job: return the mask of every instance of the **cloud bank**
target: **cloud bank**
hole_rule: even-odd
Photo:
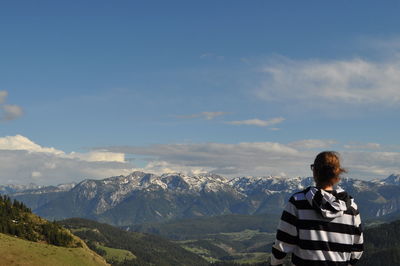
[[[273,142],[246,142],[234,144],[214,143],[188,144],[164,144],[142,147],[127,146],[123,147],[108,147],[109,151],[134,155],[146,156],[147,165],[144,170],[155,172],[194,172],[212,172],[233,177],[250,175],[261,176],[270,175],[293,176],[311,176],[309,166],[319,151],[332,149],[337,150],[342,154],[343,164],[348,168],[350,177],[365,179],[385,177],[393,173],[400,173],[400,152],[395,152],[354,150],[350,151],[339,145],[333,140],[300,140],[292,143],[285,144]]]
[[[269,64],[262,69],[265,79],[256,91],[257,96],[261,99],[268,101],[291,103],[323,107],[327,104],[354,105],[382,105],[392,107],[398,107],[400,104],[400,57],[395,57],[390,60],[379,62],[370,61],[359,58],[348,60],[336,60],[328,61],[314,60],[298,61],[285,58],[281,59]]]
[[[56,184],[80,181],[86,178],[103,178],[115,175],[128,174],[134,170],[134,166],[125,160],[125,155],[121,153],[98,150],[84,153],[74,152],[69,153],[50,147],[44,147],[21,135],[9,136],[0,138],[0,184],[25,184],[33,182],[39,184]]]
[[[341,154],[344,167],[348,169],[350,177],[365,179],[380,178],[385,177],[393,173],[400,173],[400,152],[384,151],[381,145],[379,150],[365,150],[356,148],[375,147],[377,145],[365,144],[353,145],[351,150],[345,145],[340,145],[334,140],[321,140],[315,139],[301,140],[289,143],[265,142],[245,142],[232,144],[222,143],[162,144],[147,146],[124,146],[101,148],[86,152],[74,152],[68,153],[52,147],[44,147],[21,135],[0,137],[0,184],[25,184],[29,183],[46,184],[55,184],[77,182],[87,178],[99,179],[117,175],[125,175],[137,170],[159,174],[163,173],[180,172],[191,174],[196,174],[204,172],[212,172],[230,177],[243,176],[259,176],[276,175],[292,177],[297,176],[311,176],[309,167],[318,152],[331,149],[338,150]],[[143,166],[138,167],[125,158],[132,158],[134,162],[143,161]]]

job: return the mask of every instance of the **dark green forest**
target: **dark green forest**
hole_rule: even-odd
[[[209,264],[199,256],[184,249],[178,245],[160,237],[141,233],[128,232],[124,230],[105,224],[78,218],[63,220],[60,223],[86,242],[93,249],[102,253],[96,246],[98,244],[109,247],[127,250],[132,252],[137,258],[136,259],[123,262],[119,262],[107,261],[115,265],[129,265],[144,266],[148,265],[167,266],[172,265],[176,266],[183,265],[201,266]]]
[[[365,247],[365,251],[360,261],[359,260],[359,265],[372,266],[389,266],[400,265],[400,220],[398,220],[387,224],[382,224],[368,229],[364,231]]]
[[[73,247],[80,244],[75,242],[70,233],[63,229],[60,225],[55,222],[49,222],[33,214],[29,208],[21,202],[14,200],[13,201],[7,196],[0,196],[0,233],[16,236],[23,239],[38,242],[45,242],[52,245],[68,247]]]

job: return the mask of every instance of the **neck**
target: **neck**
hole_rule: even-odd
[[[317,184],[316,186],[317,188],[325,190],[330,191],[334,190],[333,185],[322,185],[324,186],[320,185]]]

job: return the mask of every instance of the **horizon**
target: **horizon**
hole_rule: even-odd
[[[400,107],[400,62],[399,1],[387,1],[384,5],[371,1],[323,3],[315,1],[305,3],[253,1],[203,1],[199,3],[174,0],[166,2],[95,1],[59,3],[44,1],[25,1],[2,3],[0,10],[1,33],[0,54],[0,185],[16,183],[59,184],[79,181],[84,177],[98,179],[127,174],[135,170],[159,173],[172,171],[186,173],[212,172],[224,176],[306,176],[311,174],[309,166],[320,151],[335,150],[341,154],[342,163],[351,178],[369,180],[400,173],[399,115]]]
[[[85,181],[96,180],[100,181],[112,178],[121,177],[127,177],[132,175],[136,173],[140,173],[153,175],[157,177],[176,175],[181,175],[187,177],[196,177],[210,175],[217,175],[229,181],[236,179],[245,178],[254,179],[267,178],[290,179],[294,179],[298,178],[303,179],[314,178],[311,176],[275,176],[271,175],[259,176],[236,176],[230,177],[217,174],[211,172],[197,173],[198,174],[190,173],[174,172],[157,174],[150,172],[145,172],[138,170],[125,175],[107,176],[109,177],[91,179],[93,178],[83,178],[79,180],[71,182],[65,183],[44,184],[28,183],[6,183],[0,184],[0,187],[15,186],[36,186],[42,188],[54,186],[54,187],[66,185],[73,185],[75,186]],[[349,176],[340,177],[340,180],[338,184],[336,184],[340,186],[340,182],[344,179],[349,179],[359,181],[373,182],[382,181],[387,179],[393,176],[396,177],[400,177],[400,174],[393,173],[387,176],[379,178],[365,179],[354,178]]]

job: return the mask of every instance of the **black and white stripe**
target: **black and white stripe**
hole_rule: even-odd
[[[356,263],[362,255],[363,247],[363,236],[360,215],[354,201],[347,193],[342,190],[337,190],[328,192],[314,187],[310,187],[305,190],[297,193],[292,196],[283,211],[277,231],[276,240],[272,248],[272,254],[271,265],[281,265],[287,253],[292,253],[292,263],[297,266],[304,265],[352,265]]]

